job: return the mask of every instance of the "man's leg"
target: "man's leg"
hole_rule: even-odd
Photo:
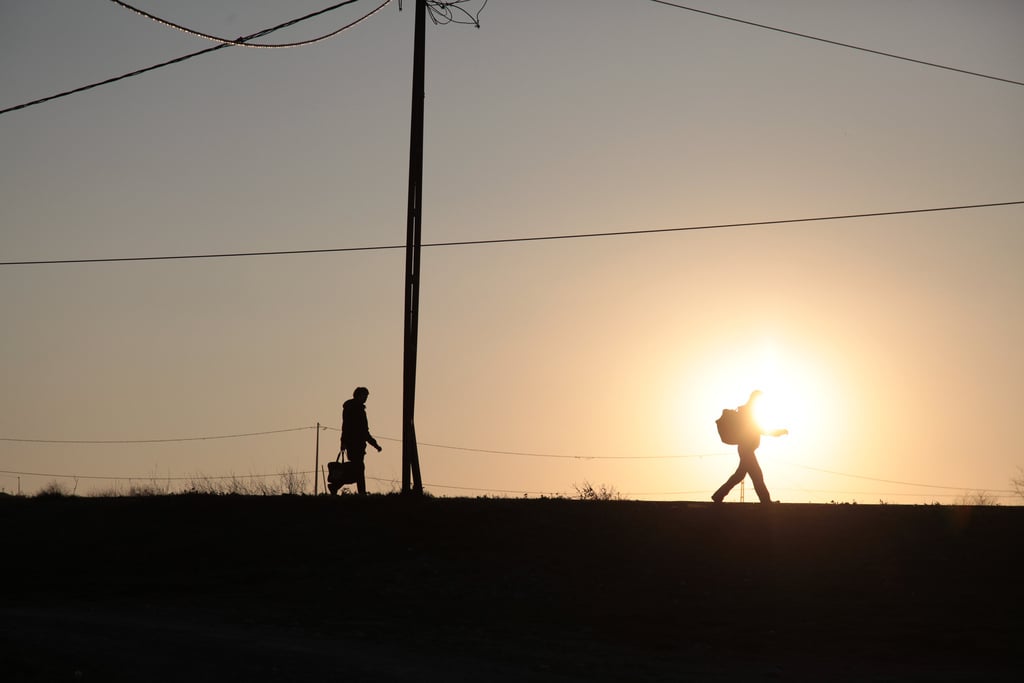
[[[742,459],[737,469],[717,491],[713,494],[712,499],[715,503],[721,503],[735,485],[741,482],[748,472]]]
[[[746,468],[751,478],[755,490],[761,503],[771,503],[771,498],[765,484],[761,468],[755,454],[752,451],[740,458],[746,463]]]
[[[366,495],[365,470],[365,466],[364,462],[365,454],[365,450],[361,452],[355,451],[356,452],[349,451],[348,456],[349,460],[357,465],[357,482],[356,480],[357,491],[359,495]]]
[[[357,490],[359,495],[366,495],[365,468],[364,462],[359,462],[359,470],[357,484]]]

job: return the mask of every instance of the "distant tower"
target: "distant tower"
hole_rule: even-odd
[[[745,479],[740,481],[740,503],[744,502],[745,496]]]

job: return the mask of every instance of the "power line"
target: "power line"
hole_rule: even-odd
[[[536,495],[559,496],[564,495],[560,492],[544,491],[528,491],[497,489],[447,485],[424,482],[424,487],[439,489],[446,489],[487,493],[497,493],[521,495]]]
[[[311,44],[332,37],[372,16],[391,1],[387,0],[371,12],[339,30],[312,40],[289,44],[267,44],[257,45],[247,42],[280,29],[292,26],[302,21],[352,3],[359,0],[350,0],[274,27],[234,40],[225,39],[191,30],[159,18],[117,0],[112,0],[121,6],[177,29],[206,39],[218,41],[218,45],[151,66],[42,98],[2,109],[0,115],[33,106],[129,78],[157,69],[184,61],[203,54],[234,45],[269,48],[294,47]],[[801,33],[661,0],[650,0],[662,5],[815,41],[973,76],[1024,86],[1023,82],[921,60]],[[436,12],[435,8],[448,9],[459,4],[461,0],[455,2],[436,2],[430,3],[432,17],[436,23],[472,23],[479,26],[479,10],[474,17],[459,7],[459,11],[470,17],[470,21],[459,20]]]
[[[460,6],[472,0],[427,0],[426,7],[432,21],[436,25],[459,24],[470,25],[480,28],[480,16],[489,1],[484,0],[478,10],[474,14]]]
[[[188,476],[162,476],[154,474],[135,476],[116,476],[82,475],[0,470],[0,474],[41,477],[62,479],[110,481],[149,481],[158,482],[181,481],[192,481],[196,482],[281,477],[296,475],[316,475],[320,473],[311,470],[274,473],[268,474],[233,475],[209,476],[200,474]],[[434,488],[525,495],[562,495],[557,492],[541,492],[508,490],[448,485],[431,483],[426,485]],[[392,482],[395,480],[383,478],[366,476],[367,480],[382,482]]]
[[[134,439],[37,439],[6,437],[0,436],[0,441],[19,443],[62,444],[130,444],[165,443],[251,437],[316,429],[316,425],[254,432],[168,438]],[[473,449],[469,447],[417,441],[417,445],[430,446],[446,450],[509,456],[579,460],[662,460],[717,457],[727,455],[723,453],[668,456],[578,456],[485,449]],[[998,498],[1012,498],[1018,495],[1016,490],[1001,488],[987,488],[975,486],[951,486],[866,476],[777,460],[780,465],[858,479],[925,488],[935,488],[963,493],[982,492],[1007,495]],[[84,476],[0,470],[0,474],[120,480],[152,478],[163,480],[191,479],[197,477],[163,477],[150,475],[129,477]],[[691,494],[704,492],[653,492],[636,495],[650,496]],[[512,492],[508,490],[481,488],[471,490],[489,490],[489,492],[526,494],[535,492]],[[342,430],[326,425],[318,425],[322,430],[338,432]],[[381,440],[401,442],[401,439],[388,436],[377,436]],[[459,488],[459,486],[432,485],[448,488]],[[276,476],[271,473],[251,476]],[[843,494],[851,492],[829,492],[823,492]],[[205,477],[215,479],[232,477]],[[894,496],[902,494],[890,493],[886,495]],[[307,474],[310,472],[297,472],[297,474]],[[860,492],[867,496],[871,492]],[[925,494],[905,494],[908,496]]]
[[[110,0],[111,2],[160,24],[193,36],[220,43],[226,46],[238,46],[250,48],[285,48],[304,47],[326,40],[339,34],[375,14],[392,1],[386,0],[370,13],[353,22],[334,31],[318,37],[298,42],[279,44],[251,43],[246,38],[228,39],[200,32],[183,26],[144,11],[120,0]],[[304,18],[310,18],[359,1],[357,0],[347,0],[337,5],[326,8]],[[300,19],[274,29],[284,28],[302,20]]]
[[[783,488],[779,491],[796,491],[802,493],[822,493],[834,495],[868,495],[917,497],[946,496],[983,492],[997,499],[1014,499],[1020,495],[1016,490],[946,486],[871,477],[818,468],[777,460],[780,464],[840,476],[885,483],[922,488],[940,489],[951,493],[930,493],[881,491],[847,491],[823,489]],[[80,475],[4,470],[0,470],[0,474],[43,477],[114,481],[178,481],[229,480],[319,474],[313,471],[297,471],[263,474],[210,476],[200,474],[179,476],[153,474],[125,476]],[[1,441],[53,444],[144,444],[248,437],[316,429],[316,425],[296,428],[239,434],[168,439],[124,440],[52,440],[0,438]],[[430,483],[426,485],[437,488],[523,495],[562,495],[556,492],[511,490]],[[438,448],[506,455],[521,455],[552,458],[578,458],[570,456],[484,449],[475,449],[418,442],[418,445],[430,445]],[[704,494],[706,490],[671,491],[622,492],[623,496],[652,496]],[[577,459],[645,459],[641,457],[622,456],[594,456]],[[703,455],[661,456],[666,458],[707,457]],[[378,437],[379,439],[398,442],[402,440],[389,437]],[[320,425],[323,430],[340,431],[336,428]],[[382,482],[391,480],[367,477],[369,479]],[[719,453],[710,455],[726,455]]]
[[[228,47],[235,43],[221,43],[212,47],[178,57],[167,61],[63,92],[0,110],[0,115],[33,106],[136,76],[164,67],[183,62],[198,56]],[[247,41],[258,38],[352,3],[359,0],[347,0],[336,5],[243,37],[239,41]],[[356,25],[378,11],[379,8],[343,28],[343,30]]]
[[[1,442],[60,445],[131,445],[203,441],[262,436],[317,429],[316,425],[275,430],[223,435],[153,439],[86,440],[82,439],[32,439],[8,437],[0,437]],[[422,446],[461,451],[503,455],[536,457],[562,459],[593,460],[625,460],[698,458],[720,456],[724,453],[673,455],[635,456],[582,456],[482,449],[421,442],[416,442]],[[381,440],[400,442],[403,440],[394,437],[378,436]],[[340,432],[338,428],[321,425],[320,430]]]
[[[177,481],[201,481],[249,479],[313,474],[313,471],[301,471],[264,474],[236,475],[209,476],[200,474],[187,476],[163,476],[156,474],[151,474],[136,476],[111,476],[89,475],[78,475],[47,473],[0,470],[0,474],[4,474],[70,479],[114,481],[152,481],[156,482]]]
[[[675,455],[630,456],[586,456],[499,450],[466,447],[417,441],[417,446],[431,447],[449,450],[489,454],[519,456],[544,458],[586,460],[647,460],[670,459],[682,459],[712,457],[728,455],[724,453],[693,454]],[[376,439],[402,443],[402,439],[384,436],[377,436]],[[321,425],[322,430],[341,431],[337,428]]]
[[[430,248],[473,246],[630,236],[752,227],[884,217],[1011,206],[1024,204],[1024,200],[1014,201],[862,213],[799,218],[665,228],[628,230],[588,233],[565,234],[427,243],[421,247]],[[406,245],[394,245],[286,250],[122,257],[86,258],[11,261],[0,262],[0,266],[51,265],[186,260],[317,254],[390,250],[406,249]]]
[[[732,453],[692,454],[682,455],[652,456],[580,456],[482,449],[418,442],[417,445],[453,450],[503,455],[590,460],[624,460],[700,458],[724,456]],[[982,489],[975,487],[955,487],[882,479],[816,468],[795,463],[778,460],[781,464],[825,473],[885,483],[962,492],[970,492],[982,490],[1011,495],[1006,497],[1012,497],[1018,493],[1014,490]],[[655,492],[635,495],[672,495],[701,492]],[[376,437],[390,441],[402,441],[391,437]],[[341,431],[334,427],[322,426],[322,428],[334,431]]]
[[[721,14],[682,5],[664,0],[650,0],[655,3],[716,18],[814,41],[922,65],[972,76],[1023,86],[1024,82],[968,70],[904,56],[820,37],[755,22]]]
[[[665,455],[610,456],[583,456],[494,450],[453,446],[447,445],[417,442],[418,445],[453,450],[489,454],[561,459],[590,460],[648,460],[681,459],[716,457],[729,454],[720,453],[700,454]]]
[[[976,487],[954,486],[941,486],[929,483],[918,483],[911,481],[897,481],[893,479],[881,479],[877,477],[873,477],[863,476],[859,474],[850,474],[846,472],[838,472],[834,470],[827,470],[797,463],[788,463],[783,460],[776,460],[780,464],[826,474],[834,474],[838,476],[849,477],[856,479],[864,479],[868,481],[880,481],[883,483],[894,483],[903,486],[920,486],[923,488],[942,488],[948,490],[961,490],[961,492],[973,492],[973,490],[991,490],[991,492],[998,494],[1016,494],[1015,490],[1011,490],[1004,488],[990,488],[980,489]]]
[[[932,493],[910,492],[901,491],[897,492],[891,491],[837,491],[825,489],[785,488],[779,488],[773,487],[773,491],[784,491],[810,494],[813,493],[820,493],[836,495],[867,495],[890,496],[917,497],[947,497],[960,495],[965,492],[977,492],[988,493],[987,489],[965,489],[959,493]],[[1001,499],[1012,499],[1017,497],[1017,495],[994,495],[990,497]]]
[[[47,444],[81,445],[92,444],[148,444],[230,439],[269,435],[316,429],[315,425],[276,430],[235,434],[155,439],[119,440],[70,440],[32,439],[0,437],[0,441],[18,443]]]

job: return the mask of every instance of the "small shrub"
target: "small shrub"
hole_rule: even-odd
[[[289,467],[279,475],[279,493],[283,495],[299,495],[305,493],[308,487],[308,483],[306,475]]]
[[[68,497],[73,495],[66,486],[56,481],[52,481],[41,489],[36,495],[37,498],[55,498]]]
[[[609,487],[602,484],[597,487],[592,486],[588,481],[584,481],[582,485],[573,484],[577,499],[582,500],[600,501],[617,500],[622,500],[621,496],[613,487]]]
[[[199,494],[208,495],[222,493],[218,489],[216,482],[207,476],[197,474],[195,475],[190,475],[186,488],[186,492],[192,494]]]
[[[277,481],[263,476],[241,476],[233,475],[229,477],[215,478],[197,474],[191,475],[183,493],[213,495],[263,496],[296,495],[306,492],[308,484],[304,474],[290,468],[280,474]]]
[[[117,481],[112,488],[98,491],[90,494],[95,497],[113,498],[120,497],[150,497],[167,495],[171,492],[169,483],[161,484],[155,481],[147,483],[130,481],[127,486]]]
[[[954,501],[954,505],[973,506],[995,506],[999,505],[997,498],[989,494],[985,491],[978,491],[976,492],[969,492],[957,497]]]

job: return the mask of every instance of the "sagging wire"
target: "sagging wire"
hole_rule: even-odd
[[[541,235],[530,237],[514,237],[425,243],[423,248],[440,248],[538,242],[546,241],[616,237],[728,229],[775,226],[789,224],[874,218],[1024,205],[1024,199],[1015,201],[883,211],[837,215],[688,226],[678,227],[623,230],[604,232]],[[317,254],[406,249],[405,244],[391,244],[359,247],[340,247],[267,251],[204,253],[142,256],[0,261],[0,266],[12,266],[131,262],[249,257]],[[206,50],[216,50],[224,46],[217,46]]]
[[[253,48],[285,48],[302,47],[321,42],[337,35],[374,15],[391,2],[386,0],[372,11],[356,20],[336,30],[318,37],[298,42],[274,44],[248,42],[249,38],[243,36],[236,39],[229,39],[216,36],[185,27],[142,10],[120,0],[109,0],[117,5],[163,25],[193,36],[219,43],[226,46],[239,46]],[[330,12],[358,1],[359,0],[345,0],[345,1],[323,9],[299,19],[284,24],[276,28],[284,28],[306,19]]]
[[[190,59],[235,45],[235,43],[222,43],[163,62],[126,73],[55,94],[20,104],[0,109],[0,115],[34,106],[130,78],[161,68],[186,61]],[[332,8],[328,8],[249,35],[240,39],[242,43],[249,44],[250,40],[256,39],[314,17],[349,3],[345,2]],[[380,8],[343,27],[342,31],[352,27],[376,13]],[[388,4],[391,0],[386,0],[384,4]]]
[[[427,7],[431,20],[437,25],[459,24],[470,25],[480,28],[480,16],[487,4],[488,0],[483,0],[479,8],[473,13],[463,8],[462,5],[475,0],[453,0],[449,1],[435,0],[427,0]]]
[[[209,435],[190,437],[138,439],[100,440],[68,439],[63,440],[55,439],[37,439],[6,437],[0,437],[0,441],[4,442],[34,444],[85,445],[128,445],[172,443],[198,441],[231,439],[271,435],[315,429],[315,426],[298,427],[247,433],[238,433],[222,435]]]
[[[811,35],[730,16],[692,7],[686,6],[666,0],[649,0],[654,3],[720,19],[780,33],[808,40],[872,54],[893,59],[958,73],[1020,86],[1024,86],[1024,81],[1011,79],[908,57],[901,55]]]
[[[478,0],[426,0],[425,5],[432,22],[436,25],[447,25],[451,24],[472,25],[480,29],[480,16],[489,0],[483,0],[477,11],[471,12],[461,6]],[[399,11],[403,8],[402,0],[399,0]]]

